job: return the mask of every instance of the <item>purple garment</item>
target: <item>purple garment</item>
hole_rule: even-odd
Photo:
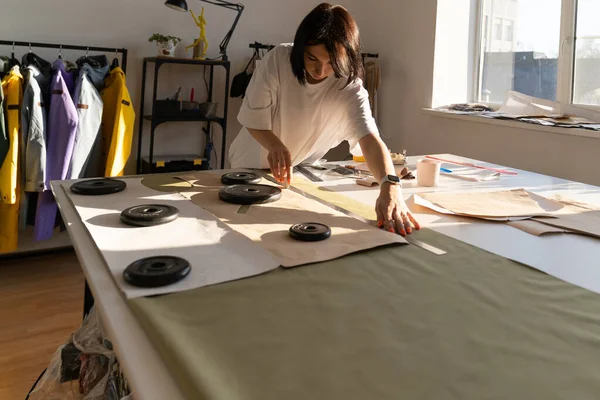
[[[58,60],[54,63],[51,90],[51,97],[47,123],[46,138],[47,147],[45,191],[39,194],[34,232],[36,240],[46,240],[51,238],[56,220],[57,206],[50,188],[50,181],[66,179],[70,165],[78,122],[78,114],[68,87],[68,79],[71,79],[71,74],[67,72],[63,60]]]
[[[64,62],[58,59],[55,63],[55,67],[60,61],[62,63],[60,67],[62,71],[63,80],[64,80],[71,98],[73,99],[74,97],[77,79],[79,74],[79,70],[70,68],[66,68]]]

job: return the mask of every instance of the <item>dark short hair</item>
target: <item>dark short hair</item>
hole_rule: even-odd
[[[346,86],[362,76],[363,69],[359,31],[356,21],[344,7],[327,3],[322,3],[312,10],[304,19],[297,30],[291,55],[291,65],[294,75],[302,86],[306,84],[304,57],[305,46],[324,45],[328,52],[336,78],[347,78]]]

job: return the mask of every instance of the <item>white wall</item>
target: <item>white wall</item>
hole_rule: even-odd
[[[380,123],[385,140],[395,152],[406,147],[410,154],[448,152],[590,183],[600,184],[600,175],[596,171],[595,161],[600,151],[600,140],[495,126],[435,117],[421,113],[421,108],[431,106],[433,81],[436,12],[437,0],[347,0],[343,2],[358,20],[366,51],[380,53],[384,85],[380,92]],[[0,38],[6,40],[25,40],[122,47],[129,48],[128,83],[136,110],[139,104],[142,56],[154,55],[154,47],[146,39],[155,31],[184,37],[187,45],[197,33],[190,16],[167,9],[161,0],[109,0],[101,1],[57,0],[52,1],[10,0],[0,14]],[[303,0],[288,1],[274,0],[246,0],[246,9],[229,48],[234,75],[243,67],[250,55],[248,43],[253,41],[276,42],[291,41],[299,21],[319,1]],[[159,128],[157,147],[163,152],[203,151],[199,124],[191,123]],[[215,49],[230,25],[235,12],[205,4],[210,55],[215,55]],[[179,68],[167,68],[161,72],[172,75],[159,90],[159,95],[170,93],[179,85],[191,87],[193,77],[197,93],[202,86],[201,75],[195,69],[187,70],[186,78],[175,76]],[[235,98],[230,104],[228,137],[230,142],[240,128],[235,118],[241,100]],[[56,52],[38,51],[42,55],[54,60]],[[199,10],[200,2],[188,0],[194,10]],[[0,54],[9,54],[10,47],[0,48]],[[76,58],[81,52],[71,56],[65,51],[65,58]]]
[[[101,1],[61,0],[44,1],[34,0],[7,0],[0,13],[0,40],[30,41],[125,48],[129,50],[127,73],[128,86],[136,111],[139,112],[141,81],[142,58],[155,55],[155,45],[146,40],[154,32],[178,36],[184,39],[184,45],[191,44],[198,31],[190,15],[171,10],[163,5],[164,0],[105,0]],[[276,43],[292,41],[295,29],[303,17],[318,2],[311,0],[282,1],[278,0],[254,0],[244,1],[246,8],[227,51],[232,62],[232,77],[242,69],[251,56],[248,44],[255,41]],[[161,154],[202,153],[204,141],[200,123],[172,123],[160,126],[157,131],[156,153]],[[158,92],[159,98],[174,93],[179,85],[188,93],[191,87],[195,87],[196,99],[201,99],[204,88],[202,77],[202,67],[178,66],[162,66]],[[215,57],[218,53],[218,45],[233,22],[236,12],[209,4],[188,0],[188,5],[197,13],[204,5],[209,45],[208,57]],[[229,144],[240,128],[235,118],[240,105],[241,99],[230,99],[230,115],[227,135]],[[223,105],[224,72],[216,75],[215,91],[216,101]],[[36,53],[52,62],[57,58],[58,52],[54,50],[33,49]],[[84,53],[63,51],[63,58],[74,61]],[[133,173],[137,148],[134,143],[128,171]],[[146,114],[150,111],[151,82],[146,88]],[[220,129],[216,126],[215,133],[216,150],[220,157]],[[191,56],[191,52],[186,53],[181,44],[177,54],[182,57]],[[0,55],[10,55],[10,47],[0,46]],[[29,49],[17,48],[18,57]],[[111,60],[114,54],[107,54]],[[137,118],[135,135],[137,138]],[[148,146],[148,138],[143,140]]]
[[[355,15],[359,23],[364,44],[369,51],[380,53],[382,66],[383,86],[380,92],[380,123],[382,132],[389,146],[395,151],[406,148],[410,154],[441,153],[452,153],[583,182],[600,185],[600,176],[597,165],[597,160],[600,153],[600,139],[571,136],[436,117],[421,113],[422,108],[431,106],[435,42],[436,0],[372,0],[368,2],[356,0]],[[450,73],[444,79],[455,79]]]

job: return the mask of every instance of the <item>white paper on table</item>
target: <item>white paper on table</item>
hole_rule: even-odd
[[[138,178],[121,179],[127,183],[127,187],[124,191],[114,194],[98,196],[83,196],[72,193],[68,187],[62,186],[102,255],[118,286],[127,298],[134,298],[183,291],[239,279],[261,274],[277,268],[280,264],[271,254],[244,236],[232,230],[209,212],[194,204],[178,193],[166,193],[158,192],[144,186]],[[191,264],[191,272],[186,278],[174,284],[157,288],[141,288],[130,285],[123,279],[123,272],[129,264],[143,258],[163,255],[181,257]],[[151,227],[134,227],[123,224],[120,220],[120,212],[129,207],[141,204],[163,204],[175,206],[179,211],[179,218],[169,223]]]
[[[499,179],[501,174],[497,172],[478,168],[466,167],[462,167],[451,164],[443,163],[441,167],[453,171],[449,173],[442,171],[439,173],[442,175],[458,179],[475,182],[481,182]]]

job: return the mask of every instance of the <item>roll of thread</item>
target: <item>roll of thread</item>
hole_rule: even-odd
[[[417,162],[417,182],[419,186],[430,187],[434,187],[438,186],[440,174],[441,162],[435,160],[427,159],[422,159]]]

